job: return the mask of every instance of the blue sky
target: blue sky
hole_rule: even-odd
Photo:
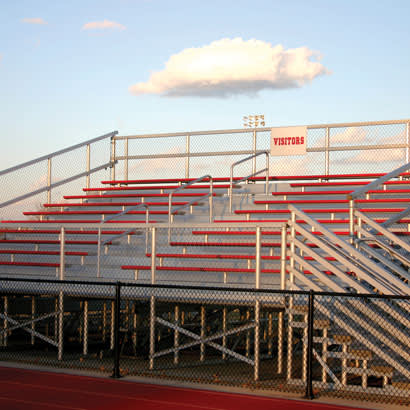
[[[3,147],[1,151],[2,169],[117,129],[123,135],[131,134],[229,128],[241,128],[243,114],[264,114],[268,126],[396,119],[410,118],[410,44],[410,1],[318,1],[272,1],[99,0],[63,1],[39,0],[1,0],[0,6],[0,112]],[[281,51],[274,51],[280,58],[287,76],[270,79],[271,72],[265,70],[266,60],[256,61],[260,50],[270,59],[269,48],[276,50],[282,45]],[[215,66],[207,73],[208,59],[214,49],[227,60],[218,68],[220,76],[209,89],[210,81],[215,79]],[[290,50],[303,50],[309,50],[303,61],[316,63],[312,70],[288,59]],[[195,67],[196,77],[187,85],[190,67]],[[245,52],[240,59],[232,50],[233,44]],[[160,82],[150,81],[153,73],[160,74]],[[165,67],[172,55],[174,63],[172,70]],[[137,84],[139,92],[129,89]],[[232,82],[241,73],[242,77]]]

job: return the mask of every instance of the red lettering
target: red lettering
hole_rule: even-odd
[[[292,137],[292,145],[295,145],[296,141],[296,138],[294,137]]]

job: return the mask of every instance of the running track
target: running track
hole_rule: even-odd
[[[4,367],[0,367],[0,409],[5,410],[48,410],[52,409],[61,410],[127,410],[131,409],[156,410],[270,410],[278,409],[285,410],[346,410],[355,408],[311,402],[280,399],[248,395],[243,395],[220,392],[162,386],[102,378],[97,378],[40,371],[27,370]]]

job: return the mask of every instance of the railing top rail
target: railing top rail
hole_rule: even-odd
[[[149,213],[149,208],[147,204],[143,203],[140,203],[127,208],[125,210],[118,214],[115,214],[109,217],[102,220],[100,224],[101,225],[105,224],[107,222],[115,219],[126,214],[131,211],[136,209],[140,207],[144,207]]]
[[[9,168],[4,170],[0,171],[0,176],[26,167],[48,159],[71,151],[79,148],[99,141],[108,138],[112,138],[119,133],[117,131],[113,131],[113,132],[97,137],[90,139],[86,141],[66,148],[37,158],[29,161]]]
[[[116,136],[113,138],[116,140],[135,139],[142,138],[140,139],[147,138],[170,137],[204,135],[216,135],[232,133],[247,133],[255,131],[260,132],[266,132],[270,131],[273,127],[262,127],[258,128],[247,128],[231,129],[213,130],[191,131],[183,131],[171,133],[163,133],[134,135]],[[335,128],[354,127],[362,126],[385,125],[401,124],[410,123],[410,119],[404,119],[400,120],[373,121],[361,122],[340,123],[318,124],[306,125],[307,129]],[[275,126],[274,128],[285,128],[299,125],[293,125],[291,126]]]
[[[406,171],[410,168],[410,163],[406,163],[408,164],[403,165],[396,169],[385,175],[380,177],[372,182],[360,188],[359,188],[352,193],[347,195],[347,198],[350,200],[355,199],[364,194],[368,192],[368,191],[377,187],[385,182],[398,176],[402,173]]]
[[[262,154],[269,156],[269,151],[265,150],[266,151],[261,151],[251,155],[234,163],[231,165],[231,169],[237,165],[238,165],[249,160],[258,156]]]
[[[204,180],[210,181],[211,185],[213,181],[213,180],[211,175],[205,175],[203,176],[198,178],[192,181],[182,185],[179,187],[174,189],[170,194],[170,196],[186,188]]]
[[[238,222],[220,223],[216,222],[210,223],[173,223],[171,228],[192,229],[199,229],[210,228],[214,229],[237,228],[252,228],[259,227],[268,229],[273,228],[280,228],[286,225],[286,221],[282,222],[271,222],[269,223],[257,221],[253,222]],[[47,228],[54,228],[54,229],[63,227],[67,229],[74,229],[78,228],[91,229],[97,229],[102,226],[98,223],[71,223],[47,223]],[[137,224],[133,223],[122,223],[114,222],[106,225],[105,229],[120,229],[135,228]],[[151,223],[142,223],[138,224],[137,228],[143,229],[156,227],[157,228],[168,229],[168,224],[164,222]],[[44,225],[40,225],[38,221],[24,222],[24,228],[33,228],[44,229]],[[16,228],[16,223],[0,223],[0,228]],[[19,224],[21,228],[23,224]]]

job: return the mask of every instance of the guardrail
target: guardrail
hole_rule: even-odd
[[[118,134],[118,130],[109,133],[52,153],[4,170],[0,172],[0,181],[2,185],[2,195],[9,195],[8,199],[0,203],[0,209],[4,209],[9,206],[28,199],[45,192],[47,193],[46,199],[48,203],[51,202],[51,194],[53,189],[57,188],[79,179],[85,177],[85,185],[88,189],[90,185],[90,175],[102,170],[109,168],[113,168],[116,161],[113,154],[106,158],[109,161],[100,161],[99,165],[91,167],[92,161],[97,155],[91,156],[91,147],[98,142],[107,139],[113,140],[114,136]],[[64,169],[64,178],[60,180],[56,177],[53,165],[57,158],[64,158],[65,154],[71,154],[85,147],[86,151],[84,171],[67,177],[68,171]],[[81,158],[79,151],[76,155],[76,167],[74,172],[78,172],[78,168],[81,167],[79,157]],[[39,168],[44,168],[45,174],[39,173]],[[24,177],[20,177],[23,172],[28,174]],[[68,161],[67,169],[71,163]],[[67,157],[67,161],[72,160]]]
[[[255,158],[260,155],[264,154],[266,157],[266,166],[263,170],[255,171],[251,174],[239,180],[235,181],[235,184],[238,184],[242,182],[247,181],[251,178],[261,173],[266,172],[265,189],[265,194],[268,195],[269,183],[269,151],[262,151],[247,157],[232,164],[230,170],[230,176],[229,199],[229,209],[232,214],[233,190],[233,173],[234,167],[240,164]]]
[[[407,163],[379,178],[347,195],[347,199],[349,200],[349,220],[350,242],[353,244],[356,238],[355,231],[355,220],[354,215],[356,207],[355,204],[355,200],[362,196],[366,194],[371,190],[394,178],[398,177],[403,180],[404,176],[403,174],[410,169],[410,163]],[[387,227],[388,226],[394,223],[404,216],[410,213],[410,207],[399,214],[393,216],[385,223],[388,223]],[[409,178],[410,176],[408,173],[405,178]]]
[[[172,212],[172,199],[174,194],[183,190],[197,183],[204,181],[209,181],[210,186],[209,188],[209,192],[200,199],[204,199],[209,198],[209,222],[211,223],[213,219],[213,179],[211,175],[205,175],[199,178],[198,178],[175,189],[169,194],[168,213],[168,224],[169,226],[168,241],[170,241],[170,234],[171,224],[173,223],[173,219],[174,215],[178,213],[180,210],[197,203],[201,200],[195,199],[190,201],[186,204],[179,207]]]

